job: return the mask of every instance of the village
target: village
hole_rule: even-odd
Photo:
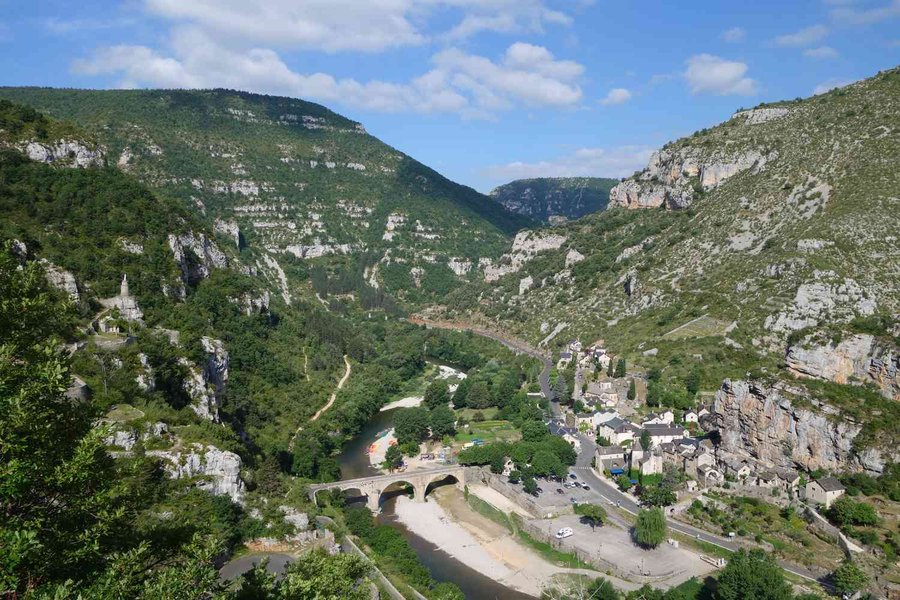
[[[700,402],[696,407],[681,410],[664,407],[651,407],[646,404],[647,374],[636,371],[625,373],[624,360],[611,355],[604,347],[602,340],[588,346],[572,339],[560,353],[556,366],[557,374],[574,367],[574,385],[569,402],[553,402],[554,417],[547,422],[550,433],[566,439],[582,456],[593,447],[592,467],[594,471],[639,503],[666,506],[667,515],[678,515],[686,512],[695,501],[707,502],[706,492],[754,498],[779,506],[793,505],[808,510],[822,527],[852,551],[862,550],[828,523],[821,514],[846,492],[845,487],[837,478],[824,474],[817,478],[801,471],[768,464],[748,454],[729,452],[720,447],[721,435],[711,403]],[[660,490],[666,491],[651,498],[633,496],[627,492],[637,490]],[[717,532],[734,539],[735,532]]]

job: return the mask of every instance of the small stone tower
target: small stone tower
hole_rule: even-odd
[[[120,297],[125,298],[129,296],[129,289],[127,279],[127,274],[123,274],[123,277],[120,288]]]

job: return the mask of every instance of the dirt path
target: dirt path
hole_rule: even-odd
[[[335,390],[331,395],[327,403],[315,413],[309,422],[314,422],[335,403],[337,392],[342,389],[351,374],[351,364],[348,359],[347,355],[343,355],[343,359],[345,363],[345,373],[339,381]],[[293,444],[296,437],[304,428],[300,426],[290,440],[289,446],[289,450],[293,450]]]

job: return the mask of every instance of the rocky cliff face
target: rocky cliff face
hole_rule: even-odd
[[[208,239],[205,234],[192,232],[182,235],[169,234],[168,243],[182,274],[182,283],[186,286],[208,277],[213,268],[226,268],[228,264],[227,257],[212,240]]]
[[[183,383],[183,387],[192,400],[191,409],[200,417],[218,423],[220,419],[218,409],[220,402],[220,397],[224,390],[228,379],[229,355],[222,341],[207,337],[203,337],[200,342],[207,355],[205,361],[199,368],[183,357],[179,359],[179,364],[187,368],[188,376]]]
[[[25,142],[20,149],[31,159],[43,163],[82,168],[93,167],[102,167],[105,162],[104,154],[101,148],[92,148],[83,141],[62,139],[51,143],[44,143],[35,141]]]
[[[873,335],[859,334],[848,337],[835,344],[829,340],[820,339],[815,336],[808,336],[788,348],[785,359],[788,369],[797,376],[821,379],[843,384],[855,381],[872,383],[879,388],[884,396],[896,400],[900,400],[900,354],[896,349],[877,343]]]
[[[482,259],[481,265],[484,270],[484,277],[486,281],[494,281],[507,274],[517,272],[522,266],[540,252],[559,249],[568,238],[548,232],[534,231],[523,231],[516,235],[509,253],[503,255],[496,264],[491,260]]]
[[[709,151],[693,146],[687,146],[676,150],[660,150],[652,155],[648,165],[641,173],[619,184],[610,191],[610,206],[618,206],[631,209],[638,208],[656,208],[663,206],[669,209],[680,209],[690,206],[696,194],[714,189],[730,178],[737,174],[751,169],[755,172],[760,172],[768,162],[777,158],[777,152],[765,153],[758,150],[746,150],[732,153],[724,150]]]
[[[246,488],[245,484],[240,477],[242,462],[239,456],[233,452],[223,451],[211,445],[192,444],[189,448],[166,451],[148,451],[146,455],[155,456],[165,461],[165,470],[170,477],[178,479],[187,478],[198,478],[197,486],[214,494],[227,496],[237,503],[242,503]]]
[[[712,413],[722,435],[722,446],[724,450],[741,455],[747,455],[772,466],[790,468],[841,470],[862,470],[879,473],[883,470],[886,462],[900,458],[896,449],[880,450],[870,449],[858,455],[853,449],[853,440],[861,431],[860,425],[845,418],[837,418],[835,409],[820,403],[815,411],[795,406],[780,389],[769,388],[753,382],[726,379],[717,393]]]

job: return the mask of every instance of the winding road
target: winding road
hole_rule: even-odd
[[[321,415],[331,407],[335,402],[337,393],[343,388],[351,373],[351,364],[348,359],[347,355],[343,355],[343,359],[345,363],[345,373],[339,381],[334,392],[331,395],[326,405],[319,409],[309,421],[313,422],[319,419]],[[287,448],[292,451],[295,438],[303,430],[303,426],[300,426],[292,437]]]

